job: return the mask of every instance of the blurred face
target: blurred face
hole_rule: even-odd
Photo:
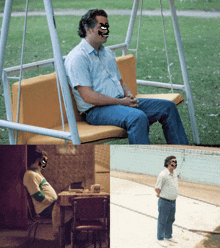
[[[38,164],[42,170],[44,170],[46,167],[48,159],[47,156],[44,156],[41,160],[41,162],[40,160]]]
[[[176,170],[177,164],[177,160],[178,159],[174,158],[172,159],[171,160],[169,166],[168,164],[168,169],[174,170],[175,168]]]
[[[107,40],[109,33],[109,25],[108,20],[106,17],[100,16],[96,16],[97,23],[95,27],[91,29],[90,28],[86,29],[87,35],[86,34],[86,39],[90,44],[94,44],[95,46],[99,46],[107,41]]]

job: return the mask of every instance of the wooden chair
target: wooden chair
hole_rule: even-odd
[[[105,243],[107,240],[107,247],[110,248],[110,237],[109,239],[110,231],[110,203],[108,197],[91,197],[87,198],[83,197],[80,197],[73,200],[72,204],[74,215],[74,219],[72,229],[72,248],[76,247],[75,246],[76,236],[76,232],[83,231],[89,231],[93,232],[93,240],[94,248],[96,248],[96,242],[97,240],[96,235],[98,232],[99,240],[99,247],[102,247],[102,237],[100,237],[100,232],[105,232]]]
[[[40,216],[36,214],[32,199],[26,187],[27,196],[28,214],[29,217],[33,222],[29,228],[28,233],[28,238],[31,239],[31,233],[33,229],[33,238],[32,242],[34,242],[36,235],[37,229],[40,223],[41,224],[52,224],[52,219],[47,218],[43,217]]]

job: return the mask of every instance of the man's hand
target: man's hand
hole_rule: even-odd
[[[160,197],[160,192],[162,191],[158,188],[155,188],[156,194],[157,192],[156,196],[159,197]]]
[[[132,96],[130,95],[128,95],[122,99],[121,100],[121,105],[125,106],[134,107],[132,108],[137,108],[138,106],[139,101],[132,95]]]

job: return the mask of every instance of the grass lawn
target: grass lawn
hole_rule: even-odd
[[[215,145],[220,143],[220,134],[219,130],[220,118],[220,88],[219,84],[220,78],[220,47],[219,38],[220,30],[219,19],[205,19],[199,18],[179,17],[179,22],[180,28],[191,87],[201,144]],[[169,82],[168,76],[161,21],[161,17],[151,17],[143,16],[142,26],[137,65],[137,78],[165,82]],[[28,63],[53,57],[52,52],[49,34],[45,17],[28,17],[28,23],[24,57],[24,63]],[[74,46],[80,42],[80,38],[77,35],[77,28],[80,17],[72,16],[57,16],[56,21],[63,55],[66,55]],[[11,20],[7,49],[5,60],[5,68],[20,64],[20,56],[22,33],[24,18],[20,17],[16,17]],[[165,20],[170,63],[173,63],[171,71],[174,84],[183,84],[176,46],[173,31],[171,18],[166,17]],[[110,45],[120,43],[124,41],[129,20],[129,16],[109,16],[110,28],[110,36],[106,45]],[[187,103],[186,101],[178,107],[178,109],[190,142],[190,144],[194,144],[189,117]],[[150,139],[152,144],[163,144],[165,141],[160,124],[155,123],[151,128],[150,133]],[[165,89],[146,86],[138,86],[139,93],[159,93],[170,92],[170,89]],[[7,130],[0,127],[0,144],[8,144],[8,139]],[[0,119],[6,119],[3,95],[0,95]],[[118,141],[108,143],[110,144],[128,144],[127,139]],[[132,39],[131,48],[135,48],[136,44],[136,39]],[[50,73],[49,69],[45,69],[36,73]],[[32,72],[23,75],[26,78],[34,76]],[[136,24],[133,37],[137,36],[137,24]],[[185,93],[181,92],[185,98]]]
[[[67,0],[63,1],[57,0],[52,0],[52,2],[54,9],[65,9],[69,8],[74,9],[88,9],[93,8],[116,9],[131,9],[133,5],[133,0],[119,0],[121,1],[115,0],[84,0],[80,1],[76,0]],[[186,1],[174,0],[175,5],[178,10],[220,10],[219,0],[199,0],[195,1],[187,0]],[[152,10],[153,9],[160,9],[160,0],[144,0],[143,4],[143,8]],[[33,0],[29,2],[29,8],[32,10],[40,10],[44,9],[43,0]],[[25,8],[25,0],[13,0],[13,11],[23,11]],[[162,0],[163,8],[168,10],[169,4],[168,0]],[[4,8],[4,1],[0,1],[0,11],[2,12]]]

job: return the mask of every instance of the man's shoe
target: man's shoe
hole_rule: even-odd
[[[166,240],[171,242],[174,243],[178,243],[178,241],[177,240],[173,238],[168,238],[170,239],[165,238]]]
[[[168,247],[170,245],[164,240],[157,240],[157,242],[160,246],[164,247]]]

